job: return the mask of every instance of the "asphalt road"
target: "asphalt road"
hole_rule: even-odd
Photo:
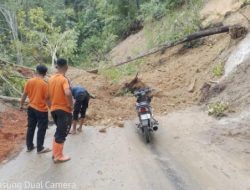
[[[109,128],[106,133],[99,133],[100,127],[85,127],[83,133],[69,136],[65,145],[65,151],[73,160],[62,164],[54,164],[51,158],[51,153],[39,155],[35,152],[27,153],[24,148],[17,157],[0,166],[0,190],[7,189],[29,189],[56,189],[99,190],[212,190],[250,190],[250,184],[249,178],[250,174],[246,165],[242,160],[224,151],[214,143],[211,129],[218,127],[219,130],[222,126],[217,123],[224,123],[228,120],[218,121],[213,119],[199,109],[194,108],[170,114],[159,119],[160,123],[160,129],[153,135],[153,140],[150,144],[146,144],[139,131],[136,129],[134,121],[126,122],[125,128]],[[45,144],[51,147],[53,135],[55,128],[51,127],[48,131]],[[227,121],[231,124],[231,119]]]
[[[84,190],[91,189],[110,190],[115,189],[147,190],[155,189],[159,190],[164,189],[175,189],[179,190],[190,189],[196,189],[188,181],[184,173],[175,166],[173,161],[163,149],[159,150],[157,147],[156,136],[154,136],[153,143],[149,145],[145,143],[141,135],[136,129],[133,122],[128,122],[124,128],[109,128],[106,133],[99,133],[98,128],[90,127],[85,128],[83,133],[68,137],[65,146],[65,152],[71,156],[72,160],[66,163],[60,164],[54,164],[51,159],[51,153],[40,155],[36,154],[36,152],[26,153],[24,148],[22,152],[15,158],[6,164],[1,166],[0,171],[0,189],[79,189]],[[50,147],[55,127],[51,127],[48,131],[45,144]]]

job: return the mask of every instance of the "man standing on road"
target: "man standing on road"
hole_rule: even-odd
[[[53,158],[55,163],[64,162],[70,160],[70,157],[66,156],[64,156],[63,151],[64,143],[68,134],[69,133],[72,121],[72,113],[73,102],[72,95],[69,82],[65,75],[68,69],[68,65],[66,60],[64,59],[58,59],[56,63],[57,73],[52,76],[49,80],[48,84],[49,88],[49,96],[51,103],[51,112],[52,116],[57,128],[54,136],[53,147]]]
[[[76,86],[72,88],[72,94],[74,98],[75,102],[74,104],[73,119],[73,128],[71,134],[76,134],[76,129],[77,123],[79,119],[79,113],[80,115],[80,125],[78,129],[77,130],[78,132],[82,132],[82,128],[84,121],[85,115],[86,117],[86,112],[88,107],[90,96],[88,92],[85,88],[78,86]]]
[[[51,151],[49,148],[46,148],[42,145],[44,145],[44,140],[47,128],[48,128],[48,108],[47,106],[49,102],[48,99],[48,85],[44,80],[44,78],[48,70],[46,66],[42,65],[38,65],[36,68],[36,72],[35,76],[31,79],[29,79],[25,85],[24,90],[24,92],[22,96],[20,106],[20,110],[24,109],[23,108],[24,103],[27,97],[29,98],[28,117],[28,126],[26,138],[27,152],[31,152],[35,147],[33,143],[34,134],[35,132],[36,126],[38,126],[37,137],[37,153],[45,153]]]

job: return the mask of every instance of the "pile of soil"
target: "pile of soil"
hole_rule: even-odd
[[[203,21],[202,25],[206,27],[213,23],[223,22],[225,16],[230,14],[230,13],[238,11],[244,4],[245,1],[243,0],[219,0],[221,1],[215,0],[211,0],[207,2],[204,7],[201,11],[201,17]]]
[[[74,68],[70,68],[67,74],[71,81],[73,85],[85,87],[90,93],[96,96],[96,99],[91,99],[90,101],[89,108],[87,112],[87,117],[86,124],[91,125],[118,125],[118,123],[127,119],[136,117],[135,116],[134,106],[135,102],[135,98],[131,96],[122,96],[118,97],[115,95],[119,90],[122,85],[113,84],[106,79],[100,75],[92,74],[82,70]]]
[[[212,70],[213,70],[214,66],[221,62],[221,54],[230,44],[230,37],[226,34],[222,34],[207,38],[203,42],[203,44],[195,48],[186,49],[181,46],[176,47],[161,55],[160,54],[152,56],[147,62],[148,68],[146,68],[144,72],[141,72],[141,78],[145,83],[158,91],[155,96],[153,103],[156,113],[167,113],[188,107],[192,105],[198,104],[201,98],[201,89],[204,83],[208,82],[214,78]],[[194,87],[190,91],[190,86]]]
[[[21,147],[25,138],[26,129],[27,125],[26,120],[26,116],[25,112],[17,111],[17,110],[7,106],[4,111],[0,113],[0,162],[6,159],[8,155],[12,154],[12,155],[16,153]]]
[[[150,56],[150,57],[144,60],[144,64],[142,64],[139,78],[148,86],[155,89],[154,97],[152,103],[154,113],[161,114],[185,108],[198,103],[201,96],[200,90],[204,83],[212,79],[213,75],[212,71],[214,66],[220,62],[220,57],[223,51],[230,46],[230,36],[226,34],[221,34],[205,39],[202,44],[195,48],[186,49],[182,46],[171,48],[164,52]],[[116,125],[116,123],[128,119],[132,119],[136,117],[134,106],[135,104],[135,99],[130,93],[123,96],[116,96],[117,92],[123,87],[126,82],[130,82],[135,76],[126,77],[119,84],[113,84],[105,79],[102,75],[93,74],[71,67],[67,75],[71,80],[74,85],[80,85],[85,87],[90,93],[95,94],[97,98],[90,101],[89,109],[87,114],[88,116],[87,124],[92,125]],[[191,83],[195,83],[192,91],[189,90]]]

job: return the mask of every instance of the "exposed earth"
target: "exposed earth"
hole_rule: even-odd
[[[11,154],[11,155],[15,155],[20,149],[21,145],[22,145],[25,138],[26,126],[27,126],[26,121],[26,116],[25,112],[17,111],[18,110],[12,108],[7,105],[4,105],[1,101],[1,108],[0,113],[1,111],[0,118],[0,162],[8,158],[9,159],[7,156]]]

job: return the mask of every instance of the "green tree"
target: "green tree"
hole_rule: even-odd
[[[51,59],[52,66],[54,66],[54,62],[57,58],[58,54],[69,57],[73,54],[76,48],[77,44],[78,33],[73,29],[67,28],[64,30],[59,26],[56,25],[56,20],[52,17],[46,16],[44,10],[41,7],[35,8],[29,10],[28,14],[28,18],[29,22],[27,25],[26,20],[26,14],[22,11],[19,12],[19,21],[20,31],[23,37],[24,37],[28,44],[33,44],[33,47],[36,48],[43,49]]]
[[[6,24],[8,28],[4,28],[9,31],[10,31],[11,37],[11,44],[13,44],[16,50],[16,63],[18,64],[22,64],[23,62],[23,60],[20,45],[18,35],[18,27],[16,15],[17,10],[17,6],[10,1],[1,2],[0,0],[1,3],[0,8],[0,13],[4,19]]]

